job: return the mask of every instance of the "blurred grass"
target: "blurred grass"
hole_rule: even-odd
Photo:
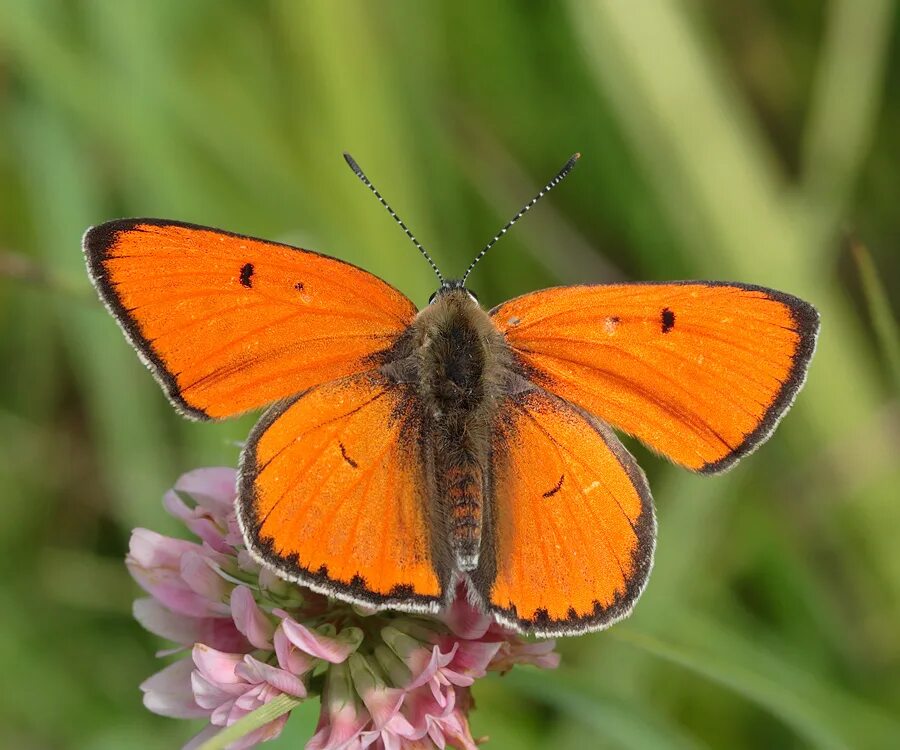
[[[609,632],[564,642],[565,668],[551,676],[522,672],[481,685],[473,727],[497,748],[889,747],[900,734],[900,550],[897,546],[900,426],[889,352],[895,350],[898,280],[900,169],[900,26],[892,0],[832,0],[826,3],[702,2],[523,4],[236,2],[0,0],[0,250],[38,265],[37,279],[0,278],[0,478],[4,501],[0,532],[0,665],[16,686],[0,696],[0,746],[22,748],[169,748],[188,737],[192,729],[144,712],[136,685],[155,668],[155,644],[129,617],[130,583],[120,563],[132,525],[171,529],[158,500],[180,471],[205,463],[232,464],[252,420],[196,426],[176,417],[100,305],[88,302],[78,238],[88,225],[120,215],[160,215],[298,243],[362,264],[424,303],[434,283],[429,270],[342,163],[341,151],[351,151],[449,275],[461,269],[508,215],[575,149],[586,155],[574,176],[487,258],[472,281],[486,305],[547,284],[631,278],[731,278],[774,286],[809,298],[823,313],[821,346],[795,410],[768,445],[725,478],[694,478],[636,449],[650,477],[661,517],[657,569],[633,619]],[[305,706],[276,746],[299,747],[314,725],[314,710]],[[839,238],[849,227],[869,249],[862,283]]]
[[[871,255],[867,248],[856,240],[851,239],[849,245],[859,272],[861,286],[868,305],[869,316],[883,357],[892,377],[895,390],[900,391],[900,329],[891,307],[889,298],[884,285],[881,281]]]

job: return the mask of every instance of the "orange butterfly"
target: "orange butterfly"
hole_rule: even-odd
[[[129,218],[92,227],[83,238],[88,269],[99,294],[179,411],[193,419],[219,419],[274,403],[253,430],[242,453],[237,511],[247,546],[260,563],[318,592],[380,608],[435,613],[465,584],[469,599],[513,629],[546,637],[601,629],[629,614],[648,580],[655,543],[655,513],[644,474],[607,424],[628,433],[687,469],[703,473],[722,472],[767,439],[801,387],[815,344],[819,318],[813,306],[788,294],[739,283],[688,282],[587,285],[553,288],[518,297],[486,313],[464,283],[475,264],[508,229],[572,169],[578,154],[482,250],[459,281],[447,281],[401,220],[391,213],[431,264],[442,283],[423,310],[379,278],[339,260],[285,245],[173,221]],[[348,154],[347,162],[390,212],[389,207]]]

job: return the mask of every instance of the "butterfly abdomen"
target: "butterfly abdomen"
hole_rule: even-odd
[[[503,367],[496,354],[503,342],[485,313],[464,289],[442,295],[421,313],[415,324],[419,383],[423,412],[422,444],[426,453],[432,508],[433,527],[439,538],[435,540],[456,570],[471,571],[478,566],[483,531],[487,523],[486,485],[490,450],[489,429],[495,417],[497,370]]]
[[[484,523],[485,501],[485,458],[479,441],[472,439],[472,435],[467,436],[464,426],[458,424],[456,429],[452,426],[437,429],[433,443],[435,472],[433,485],[438,514],[442,519],[442,524],[454,565],[458,570],[469,571],[477,567]]]

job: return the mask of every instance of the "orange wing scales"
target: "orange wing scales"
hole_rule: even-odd
[[[323,592],[381,607],[401,605],[404,609],[435,610],[441,600],[442,589],[431,558],[426,504],[416,451],[413,403],[398,386],[391,386],[371,372],[312,389],[289,404],[273,407],[254,429],[243,452],[241,464],[240,514],[242,529],[252,552],[265,564],[285,576]]]
[[[492,581],[480,581],[476,573],[472,581],[497,617],[516,629],[547,636],[601,629],[626,616],[643,589],[651,568],[655,537],[655,521],[650,493],[643,473],[609,428],[562,400],[536,389],[508,401],[495,440],[494,556],[497,573]]]
[[[705,282],[580,286],[551,289],[519,297],[491,311],[492,316],[527,370],[543,387],[597,415],[685,467],[708,473],[725,470],[769,436],[803,382],[818,330],[818,314],[810,305],[790,295],[747,285]]]
[[[92,277],[102,297],[175,404],[188,415],[198,418],[218,418],[234,415],[293,395],[315,384],[371,369],[373,355],[389,347],[414,317],[416,309],[408,299],[376,277],[349,264],[298,248],[191,225],[148,219],[114,221],[88,230],[83,243]]]

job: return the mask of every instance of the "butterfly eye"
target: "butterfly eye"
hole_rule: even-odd
[[[429,297],[428,304],[432,304],[435,300],[438,294],[437,290]]]
[[[473,292],[470,290],[466,289],[467,294],[473,299],[476,303],[479,302],[478,296]]]

